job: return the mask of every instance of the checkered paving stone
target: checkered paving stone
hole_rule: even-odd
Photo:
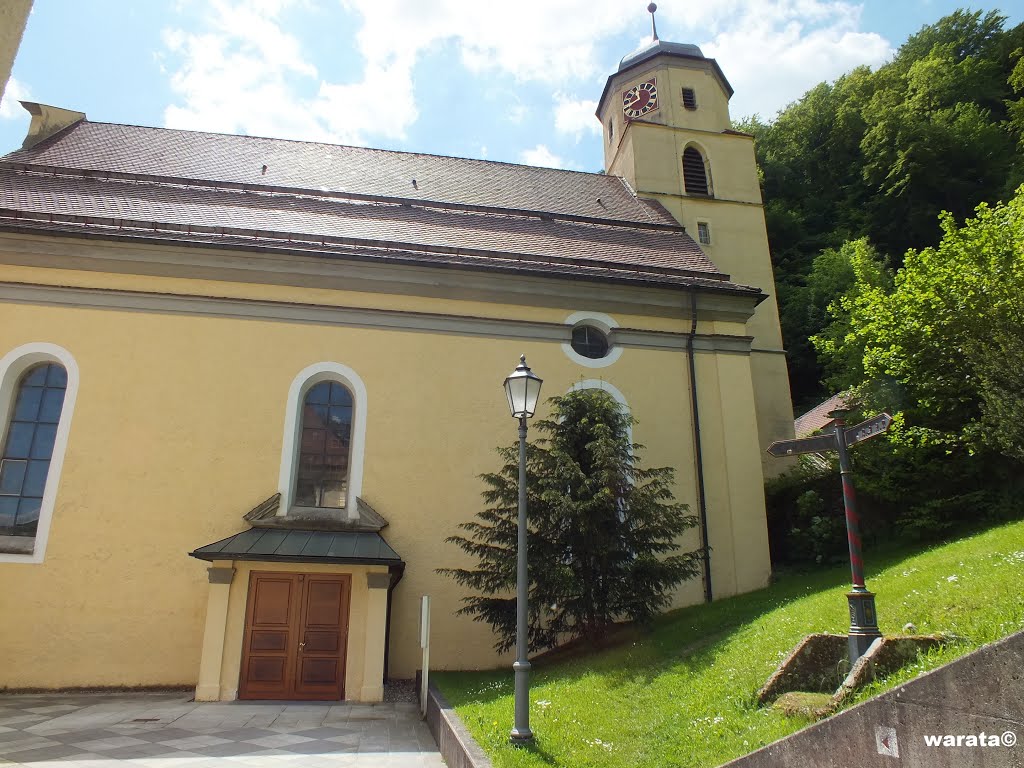
[[[407,768],[442,768],[444,764],[415,704],[379,704],[197,703],[184,693],[118,694],[0,695],[0,768],[128,768],[132,766],[198,768],[375,768],[380,765]]]

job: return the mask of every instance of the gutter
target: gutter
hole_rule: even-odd
[[[697,392],[697,382],[695,370],[695,356],[694,341],[697,329],[697,305],[696,290],[690,289],[691,330],[687,338],[687,352],[689,365],[691,410],[692,414],[697,482],[697,490],[703,566],[704,598],[706,603],[711,603],[713,596],[707,521],[707,514],[700,420]]]
[[[384,657],[383,670],[383,682],[387,681],[389,674],[389,663],[390,641],[392,618],[392,608],[393,592],[395,588],[404,576],[405,563],[389,566],[390,582],[387,593],[386,616]]]

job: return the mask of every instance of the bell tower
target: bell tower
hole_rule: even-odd
[[[735,282],[755,286],[768,295],[747,324],[746,334],[753,337],[751,361],[760,443],[764,449],[771,441],[792,436],[793,414],[752,135],[732,130],[728,104],[734,91],[716,60],[706,57],[697,45],[661,41],[655,25],[656,4],[651,3],[652,41],[624,58],[606,83],[596,113],[602,125],[606,173],[624,178],[639,196],[658,200],[698,243],[711,260]],[[784,466],[765,457],[763,464],[766,476],[777,474]]]

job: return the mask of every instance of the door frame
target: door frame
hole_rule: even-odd
[[[286,659],[285,680],[291,683],[285,687],[292,689],[286,698],[279,700],[300,701],[339,701],[345,699],[348,668],[348,650],[351,628],[352,574],[344,574],[302,571],[272,571],[252,570],[249,574],[243,629],[242,646],[239,674],[238,699],[261,700],[267,698],[258,694],[250,695],[247,689],[247,668],[250,657],[251,632],[253,616],[255,609],[255,584],[262,578],[291,578],[298,587],[292,590],[288,608],[289,644]],[[306,587],[308,578],[341,582],[344,586],[339,614],[340,624],[338,684],[333,696],[326,696],[321,693],[300,693],[296,691],[301,649],[300,643],[306,612]]]

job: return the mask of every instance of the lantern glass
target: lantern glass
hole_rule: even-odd
[[[534,415],[539,397],[542,380],[534,374],[526,364],[525,356],[521,356],[520,365],[505,379],[504,386],[511,414],[515,418],[530,417]]]

